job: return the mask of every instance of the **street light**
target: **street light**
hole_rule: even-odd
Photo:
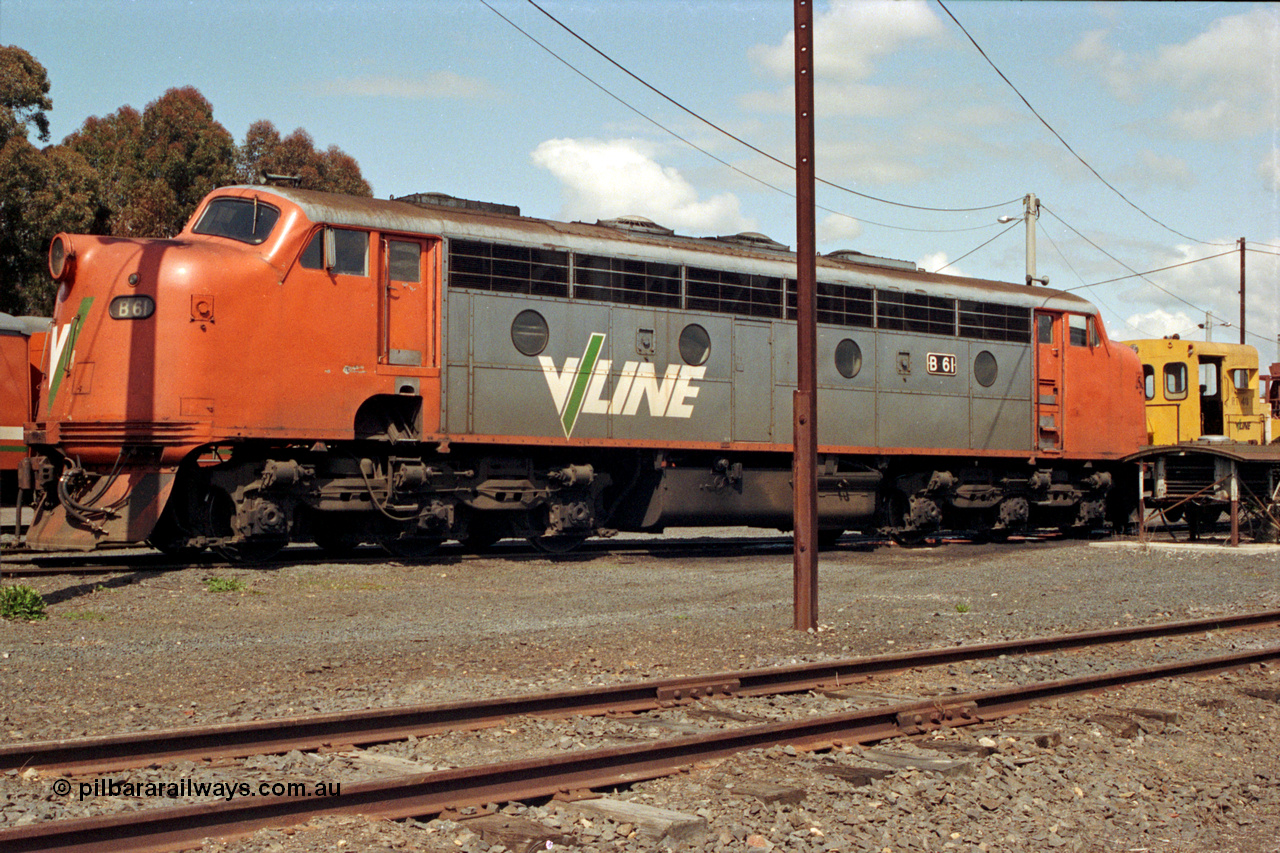
[[[1025,281],[1028,286],[1037,283],[1047,286],[1049,282],[1048,277],[1036,277],[1036,221],[1039,215],[1040,203],[1034,193],[1029,193],[1024,198],[1024,213],[1023,217],[1026,227],[1026,274]],[[997,220],[1001,223],[1008,223],[1014,221],[1015,217],[1009,216],[1002,216]]]

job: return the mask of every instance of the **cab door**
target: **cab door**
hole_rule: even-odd
[[[436,247],[439,241],[405,237],[382,237],[382,279],[379,289],[379,372],[416,375],[439,366],[439,342],[436,328],[438,291],[436,285]]]
[[[1044,311],[1035,311],[1036,344],[1036,381],[1035,422],[1033,433],[1036,449],[1042,453],[1054,455],[1063,453],[1064,427],[1063,420],[1062,388],[1064,333],[1064,318],[1062,314]]]

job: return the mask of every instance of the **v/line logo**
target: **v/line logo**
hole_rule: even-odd
[[[691,383],[704,377],[706,366],[668,365],[660,378],[653,363],[628,360],[624,365],[607,400],[605,395],[612,365],[612,360],[600,358],[606,337],[604,333],[592,333],[581,358],[566,358],[563,369],[558,369],[551,357],[539,356],[539,361],[556,407],[565,436],[570,438],[580,414],[636,416],[646,400],[650,417],[688,418],[692,416],[699,388]]]
[[[74,361],[74,354],[76,342],[87,318],[90,309],[94,301],[94,297],[84,297],[81,301],[76,313],[69,322],[61,326],[56,326],[51,330],[48,341],[49,345],[48,377],[49,389],[47,409],[51,411],[64,377],[69,374]]]

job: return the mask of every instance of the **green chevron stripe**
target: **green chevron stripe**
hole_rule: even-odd
[[[76,314],[70,323],[70,329],[62,349],[58,363],[49,376],[50,392],[47,409],[51,411],[63,378],[68,372],[77,339],[83,327],[90,309],[94,301],[94,297],[85,297],[81,301]],[[53,334],[57,332],[55,327]]]
[[[602,333],[592,333],[581,360],[576,378],[561,418],[566,438],[570,437],[583,404],[589,383],[604,343],[606,335]]]

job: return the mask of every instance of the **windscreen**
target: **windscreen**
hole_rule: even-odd
[[[219,198],[210,202],[194,228],[194,233],[224,237],[255,245],[261,244],[268,238],[280,215],[279,209],[255,199]]]

